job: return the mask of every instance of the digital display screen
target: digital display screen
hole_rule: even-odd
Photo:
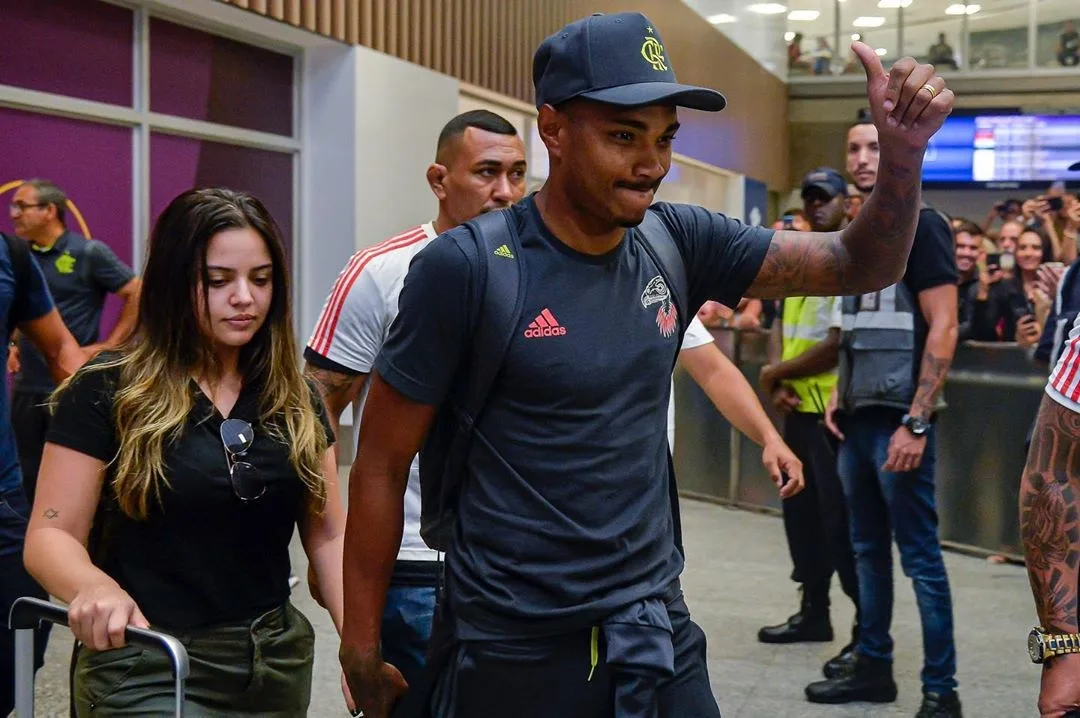
[[[950,116],[929,143],[924,162],[923,182],[927,184],[977,185],[992,188],[1008,188],[1035,185],[1040,186],[1056,180],[1080,181],[1080,173],[1067,171],[1070,165],[1080,160],[1080,116],[992,115]]]

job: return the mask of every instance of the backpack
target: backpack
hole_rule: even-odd
[[[523,256],[513,213],[509,211],[489,212],[466,223],[467,234],[475,244],[478,261],[472,301],[475,320],[471,352],[455,380],[450,395],[439,407],[419,456],[421,499],[421,536],[429,547],[445,553],[451,544],[457,516],[458,499],[466,479],[466,464],[473,433],[522,316],[526,290]],[[688,286],[683,259],[667,227],[658,215],[650,210],[632,236],[652,258],[669,288],[679,318],[679,337],[683,334],[692,317],[688,312]],[[668,457],[668,480],[675,539],[679,552],[683,551],[677,489],[670,451]],[[502,257],[495,268],[490,266],[492,256]]]
[[[31,281],[31,258],[29,246],[27,242],[15,236],[0,232],[3,239],[7,246],[13,273],[14,287],[12,302],[6,318],[7,332],[7,337],[9,341],[21,317],[25,316],[26,294]]]

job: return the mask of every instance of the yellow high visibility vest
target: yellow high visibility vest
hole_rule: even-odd
[[[785,361],[798,356],[827,338],[829,330],[835,326],[834,317],[838,314],[841,299],[837,297],[790,297],[783,300],[782,321],[783,338],[781,359]],[[814,376],[786,380],[782,382],[793,389],[801,401],[797,411],[805,413],[823,413],[838,380],[836,368]]]

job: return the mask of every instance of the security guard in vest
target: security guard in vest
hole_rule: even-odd
[[[827,402],[836,384],[841,325],[841,297],[790,297],[783,299],[781,319],[773,326],[770,344],[770,363],[761,370],[761,384],[776,410],[784,416],[784,439],[804,464],[805,491],[783,502],[784,525],[793,565],[792,579],[802,587],[801,609],[782,624],[762,628],[757,636],[762,643],[827,642],[835,638],[829,614],[829,589],[833,571],[837,573],[843,590],[858,608],[858,589],[843,490],[836,469],[837,442],[822,423]],[[832,168],[819,168],[805,175],[801,192],[806,215],[814,232],[839,231],[847,221],[845,210],[847,187],[844,178]]]
[[[919,215],[914,241],[902,280],[880,292],[844,299],[838,387],[826,410],[826,424],[842,440],[837,464],[847,502],[859,589],[860,617],[856,649],[850,660],[829,662],[824,669],[828,679],[807,685],[807,698],[815,703],[894,702],[898,691],[892,673],[893,541],[895,537],[903,573],[911,579],[920,613],[924,662],[921,673],[923,700],[915,718],[960,718],[962,710],[957,691],[953,611],[950,587],[941,551],[935,493],[935,416],[943,405],[940,395],[955,351],[958,333],[957,282],[953,236],[947,218],[925,204]],[[847,139],[847,170],[859,191],[870,192],[876,181],[879,162],[878,131],[873,124],[859,123],[850,128]]]

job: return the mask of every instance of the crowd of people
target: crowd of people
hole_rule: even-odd
[[[258,198],[225,188],[193,189],[173,199],[155,222],[141,279],[106,250],[66,228],[62,190],[43,179],[21,187],[10,209],[18,234],[0,245],[0,304],[20,343],[8,360],[37,411],[20,472],[5,397],[0,396],[0,436],[10,449],[0,477],[3,607],[19,595],[51,595],[65,602],[77,643],[71,673],[73,715],[149,715],[170,711],[172,680],[166,659],[125,643],[126,626],[150,627],[180,637],[192,660],[186,701],[197,715],[304,716],[311,698],[314,630],[290,601],[289,540],[297,528],[308,559],[310,589],[340,632],[343,700],[356,716],[719,717],[706,662],[706,635],[692,619],[679,581],[684,559],[672,461],[671,370],[680,361],[729,420],[757,442],[781,499],[802,605],[786,623],[761,629],[761,641],[832,640],[828,589],[833,571],[858,612],[851,641],[805,691],[813,703],[894,702],[891,549],[894,538],[919,600],[925,662],[919,718],[960,717],[951,601],[934,508],[934,419],[960,326],[960,244],[944,215],[917,202],[921,160],[926,144],[951,110],[953,94],[931,67],[906,59],[886,71],[870,46],[852,47],[866,73],[869,111],[848,133],[846,173],[819,167],[802,180],[803,207],[784,216],[776,228],[753,227],[703,208],[652,202],[670,164],[679,107],[718,112],[727,102],[716,90],[677,84],[655,26],[639,13],[589,16],[548,37],[535,54],[538,128],[549,155],[549,178],[539,192],[525,197],[526,156],[513,125],[487,111],[465,113],[446,124],[425,177],[440,206],[437,218],[356,253],[340,274],[302,356],[292,330],[290,275],[280,230]],[[1021,297],[1052,296],[1053,261],[1075,260],[1076,203],[1050,195],[1019,206],[1044,232],[1023,224],[1008,245],[1013,217],[1003,212],[996,253],[980,245],[988,230],[967,222],[972,318],[979,331],[1031,335],[1029,314],[1000,315]],[[730,312],[756,317],[773,306],[775,342],[760,385],[785,420],[781,437],[736,367],[713,344],[703,326]],[[336,445],[341,414],[351,403],[359,420],[358,452],[348,476],[349,511],[340,502]],[[2,629],[0,713],[12,708],[13,645]],[[117,328],[101,341],[95,327],[108,292],[126,302]],[[53,384],[28,382],[31,357],[38,357]],[[48,634],[37,635],[39,667]],[[1059,688],[1061,707],[1077,697]]]

